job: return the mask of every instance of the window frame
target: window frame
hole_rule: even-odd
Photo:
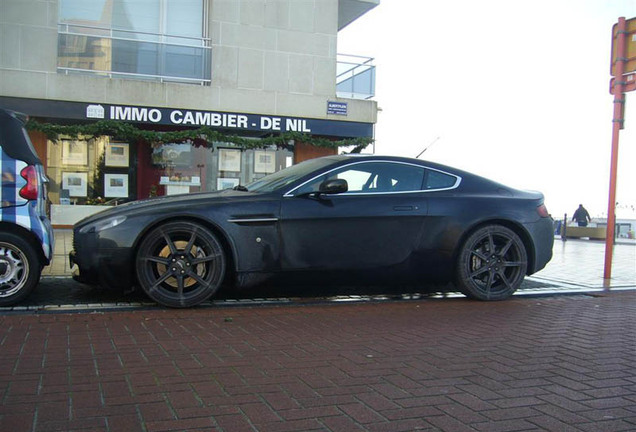
[[[157,21],[158,29],[157,33],[145,31],[115,27],[111,21],[106,28],[103,23],[87,25],[82,23],[74,23],[60,17],[64,0],[59,0],[58,8],[56,68],[58,73],[90,75],[144,81],[151,81],[185,83],[209,86],[212,80],[212,44],[209,23],[210,0],[201,0],[201,21],[200,26],[201,36],[195,37],[168,33],[168,0],[157,0],[159,17]],[[106,67],[96,67],[75,64],[69,60],[65,63],[59,59],[69,58],[73,60],[73,56],[61,55],[60,46],[62,35],[66,38],[72,37],[101,40],[105,39],[110,41],[108,45],[112,51],[116,43],[137,43],[137,54],[144,51],[139,48],[148,43],[156,52],[156,70],[146,71],[138,68],[134,71],[116,70],[114,52],[110,52],[110,64]],[[172,55],[184,55],[174,49],[195,52],[189,56],[200,63],[195,64],[195,73],[191,75],[182,71],[175,73],[167,68],[167,58]],[[85,57],[85,62],[95,61],[96,57]]]

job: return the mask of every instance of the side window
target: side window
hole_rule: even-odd
[[[318,192],[321,184],[327,180],[336,179],[343,179],[347,181],[348,185],[348,192],[361,192],[365,191],[371,187],[375,187],[375,183],[374,178],[371,178],[372,174],[362,168],[356,168],[346,168],[334,171],[325,175],[319,176],[295,191],[295,194],[303,194],[307,193]]]
[[[357,163],[349,165],[316,178],[295,191],[295,194],[318,192],[321,183],[328,179],[345,179],[348,184],[348,193],[379,193],[396,192],[419,191],[422,187],[426,170],[422,167],[408,164],[384,162],[370,162]]]
[[[457,177],[447,174],[438,171],[428,170],[427,175],[425,187],[426,190],[437,189],[444,189],[449,188],[454,186],[457,181]]]
[[[412,165],[402,164],[389,164],[393,167],[388,174],[391,179],[392,187],[392,191],[400,192],[413,191],[418,191],[422,189],[425,172],[424,168]]]
[[[365,170],[365,167],[358,167],[360,168],[348,169],[337,173],[334,177],[338,179],[343,179],[347,181],[348,185],[348,192],[363,192],[369,189],[377,188],[376,180],[377,181],[376,176],[371,172]]]

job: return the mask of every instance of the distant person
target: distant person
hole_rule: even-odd
[[[575,212],[573,216],[572,221],[576,221],[579,227],[586,227],[591,220],[590,216],[588,212],[583,206],[581,203],[578,208]]]

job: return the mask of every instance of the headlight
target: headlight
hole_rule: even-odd
[[[90,224],[80,229],[80,233],[84,234],[90,232],[98,232],[118,226],[126,220],[126,216],[115,216],[117,217],[108,218],[98,222]]]

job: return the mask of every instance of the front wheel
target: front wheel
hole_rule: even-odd
[[[456,283],[463,294],[468,297],[480,300],[502,300],[511,296],[520,286],[526,274],[528,262],[525,246],[517,234],[511,230],[501,225],[488,225],[477,230],[468,237],[462,246],[457,263],[456,274]]]
[[[15,304],[25,299],[35,287],[39,281],[41,273],[41,265],[36,250],[24,239],[12,233],[2,232],[0,235],[0,306],[7,306]]]
[[[192,307],[210,298],[218,289],[224,277],[226,261],[222,246],[214,234],[200,224],[189,222],[170,222],[153,229],[142,241],[138,250],[136,260],[136,272],[141,287],[148,296],[162,305],[179,308]]]

